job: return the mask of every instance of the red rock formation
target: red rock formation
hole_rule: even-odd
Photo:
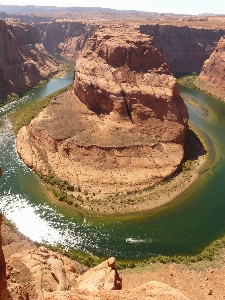
[[[202,70],[199,76],[195,81],[196,86],[208,92],[209,93],[221,98],[225,101],[225,37],[224,37],[219,40],[219,41],[215,50],[205,62],[203,66]]]
[[[25,251],[11,255],[11,256],[7,262],[8,283],[10,299],[31,300],[36,300],[42,298],[47,292],[62,291],[70,290],[71,286],[75,286],[76,280],[79,274],[76,269],[78,263],[74,262],[58,253],[50,251],[43,247],[38,248],[40,249],[34,249]]]
[[[38,31],[31,25],[20,23],[7,22],[0,20],[0,94],[0,100],[4,101],[7,97],[7,95],[20,94],[28,90],[38,82],[43,79],[47,79],[50,75],[56,73],[59,65],[59,63],[45,50],[43,45],[40,41]]]
[[[217,29],[211,29],[197,28],[185,26],[166,25],[162,25],[156,24],[157,25],[148,24],[146,25],[140,25],[140,32],[149,35],[154,38],[154,42],[157,48],[163,55],[173,74],[177,74],[197,72],[199,73],[201,70],[204,62],[210,55],[215,49],[216,44],[221,37],[225,35],[225,30]]]
[[[105,193],[140,188],[164,179],[172,175],[178,168],[183,157],[183,149],[188,117],[187,109],[179,93],[176,80],[171,74],[162,56],[155,47],[148,36],[140,34],[132,28],[128,27],[118,28],[114,27],[104,29],[91,39],[77,60],[74,85],[74,90],[77,97],[68,93],[53,100],[50,106],[45,110],[26,128],[21,129],[17,137],[17,144],[18,152],[28,166],[46,173],[53,172],[59,177],[67,180],[76,186],[80,185],[82,190],[89,189],[96,194],[100,191]]]
[[[2,242],[1,229],[0,232],[0,299],[3,300],[8,300],[8,294],[6,280],[6,265],[4,255],[2,249]],[[2,220],[2,216],[0,212],[0,230],[1,228]]]
[[[77,285],[78,289],[87,291],[94,292],[102,290],[120,290],[122,287],[122,280],[119,275],[115,268],[115,258],[112,257],[105,261],[101,264],[89,270],[78,278],[77,283]]]
[[[146,284],[144,284],[136,288],[119,291],[107,291],[89,292],[78,290],[76,290],[65,292],[52,293],[43,298],[42,300],[101,300],[116,300],[114,299],[121,300],[156,300],[190,300],[190,298],[186,297],[183,293],[174,288],[173,288],[166,284],[153,281],[151,281]]]
[[[88,39],[88,38],[92,36],[95,30],[95,26],[87,24],[80,22],[70,21],[62,21],[58,20],[53,22],[43,23],[44,22],[35,24],[39,32],[42,41],[46,49],[51,53],[57,53],[67,57],[71,59],[76,59],[79,51],[83,49]]]

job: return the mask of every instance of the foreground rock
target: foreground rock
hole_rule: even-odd
[[[87,291],[94,292],[101,290],[120,290],[122,287],[122,279],[120,278],[118,273],[115,268],[115,258],[112,257],[106,261],[94,268],[89,270],[83,275],[79,277],[77,281],[78,289]]]
[[[20,23],[7,22],[0,20],[0,102],[2,102],[8,98],[6,97],[15,94],[20,94],[28,90],[42,80],[48,79],[50,75],[54,74],[58,71],[59,64],[45,49],[40,39],[37,29],[31,25]]]
[[[41,299],[47,292],[64,291],[71,289],[71,287],[75,285],[78,275],[82,269],[79,264],[57,253],[50,251],[43,247],[36,250],[34,249],[25,251],[11,255],[11,256],[7,262],[7,270],[8,286],[10,297],[14,300],[18,299],[24,300],[28,299],[33,300]]]
[[[2,249],[2,238],[1,234],[2,216],[0,212],[0,299],[3,300],[8,300],[8,295],[6,279],[6,265],[4,255]]]
[[[199,76],[195,81],[196,86],[209,93],[225,100],[225,37],[224,37],[219,40],[219,41],[215,50],[205,62],[203,66],[202,70]]]
[[[186,297],[183,293],[173,288],[168,285],[158,282],[152,281],[150,282],[130,290],[129,289],[120,291],[105,291],[93,292],[91,293],[78,290],[70,291],[69,292],[53,293],[44,298],[43,300],[107,300],[112,300],[116,299],[121,300],[137,300],[135,299],[142,300],[163,300],[161,299],[170,300],[191,300]]]
[[[188,118],[187,108],[179,94],[176,80],[171,74],[162,56],[155,47],[152,41],[148,36],[142,35],[130,27],[125,28],[105,28],[88,41],[87,45],[77,60],[76,65],[74,88],[75,95],[69,92],[54,99],[49,106],[34,119],[29,126],[20,130],[17,137],[17,146],[18,152],[28,166],[44,173],[55,173],[57,177],[67,180],[71,183],[95,194],[125,191],[143,187],[169,177],[179,168],[183,155],[183,150]]]

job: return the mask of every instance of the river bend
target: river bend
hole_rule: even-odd
[[[71,70],[65,77],[53,79],[46,85],[17,101],[0,108],[0,163],[3,168],[3,176],[0,180],[0,209],[7,218],[13,221],[21,232],[36,241],[49,243],[55,245],[59,243],[65,247],[71,247],[92,254],[103,256],[114,256],[120,259],[142,259],[154,255],[194,254],[225,233],[225,105],[222,101],[218,101],[203,93],[180,86],[180,91],[188,106],[190,118],[190,122],[207,136],[209,144],[213,145],[213,160],[206,172],[200,175],[200,180],[179,197],[176,201],[166,206],[154,215],[143,215],[132,219],[110,218],[90,218],[71,210],[69,206],[61,203],[57,206],[48,199],[48,193],[35,174],[27,168],[18,156],[15,147],[15,138],[9,116],[20,107],[28,103],[39,100],[51,93],[71,83],[73,78],[73,73]]]

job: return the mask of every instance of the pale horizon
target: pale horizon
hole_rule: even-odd
[[[187,1],[179,0],[153,0],[149,1],[145,0],[126,0],[122,1],[116,0],[113,2],[108,2],[101,0],[88,0],[78,1],[66,0],[62,1],[44,0],[1,0],[0,3],[2,5],[18,5],[22,6],[26,5],[41,6],[68,7],[91,7],[108,8],[120,10],[135,10],[149,12],[166,13],[194,15],[203,14],[225,14],[225,1],[223,0],[208,1],[200,0],[191,0]]]

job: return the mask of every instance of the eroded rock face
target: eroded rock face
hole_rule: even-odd
[[[73,285],[74,287],[78,274],[76,268],[76,264],[66,257],[54,252],[50,251],[41,246],[38,250],[33,249],[11,255],[11,256],[7,262],[7,272],[9,292],[11,298],[15,300],[17,299],[24,300],[31,299],[35,300],[40,299],[48,292],[61,291],[69,290]]]
[[[106,261],[99,265],[94,268],[91,269],[79,277],[77,281],[77,285],[78,289],[87,291],[94,292],[102,290],[120,290],[122,287],[122,280],[119,275],[115,268],[115,258],[111,257]]]
[[[39,32],[42,42],[47,50],[51,53],[57,53],[67,57],[73,60],[77,58],[79,51],[83,49],[89,37],[93,35],[96,26],[87,24],[81,22],[69,21],[62,21],[58,20],[53,22],[43,23],[37,23],[36,26]]]
[[[0,19],[0,94],[0,101],[4,101],[8,96],[6,95],[19,94],[28,90],[38,82],[43,79],[47,79],[50,75],[57,72],[59,64],[45,49],[40,40],[39,34],[35,27],[27,24],[21,23],[6,22]]]
[[[109,193],[144,187],[171,176],[178,168],[183,157],[183,148],[188,118],[187,108],[179,94],[176,79],[171,75],[168,66],[148,36],[142,35],[132,28],[128,27],[117,27],[103,29],[88,41],[87,45],[77,60],[76,65],[74,88],[75,95],[69,92],[54,99],[49,106],[34,119],[29,126],[20,130],[17,137],[17,148],[20,155],[28,166],[44,173],[54,173],[59,177],[67,180],[76,186],[80,185],[82,190],[89,189],[93,192]]]
[[[8,300],[8,295],[6,279],[6,265],[4,255],[2,249],[2,238],[1,234],[2,216],[0,212],[0,299],[3,300]]]
[[[205,62],[203,66],[202,70],[199,76],[195,81],[196,86],[208,92],[209,93],[221,98],[225,101],[225,37],[222,37],[219,41],[215,50]]]
[[[155,25],[148,24],[144,25],[140,25],[140,32],[143,33],[148,34],[154,38],[154,42],[159,51],[162,53],[173,74],[177,74],[197,72],[201,72],[202,67],[205,60],[209,58],[210,54],[214,51],[217,43],[221,37],[225,35],[225,30],[219,29],[211,29],[197,28],[185,26],[167,25],[163,25],[157,24]]]

